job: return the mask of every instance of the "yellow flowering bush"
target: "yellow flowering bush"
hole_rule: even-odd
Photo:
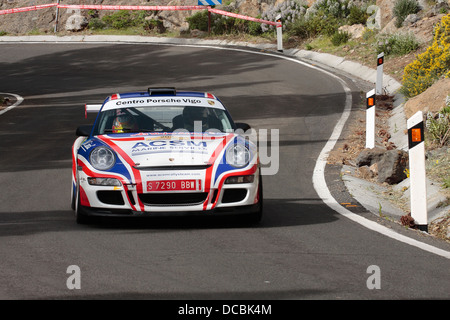
[[[442,18],[440,23],[436,25],[434,37],[432,45],[423,53],[417,56],[416,60],[405,67],[403,79],[403,85],[401,91],[406,97],[413,97],[423,92],[442,76],[446,77],[450,77],[450,14],[447,14]]]

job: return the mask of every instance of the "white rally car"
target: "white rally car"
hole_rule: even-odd
[[[73,145],[72,192],[72,207],[75,211],[77,223],[85,223],[91,216],[148,216],[171,215],[205,215],[240,214],[255,221],[261,220],[263,198],[259,159],[256,146],[241,133],[250,128],[245,123],[234,123],[229,113],[220,101],[211,93],[189,92],[178,92],[173,88],[150,88],[145,92],[115,94],[107,98],[103,104],[86,104],[86,112],[98,112],[94,126],[82,126],[77,129],[78,137]]]

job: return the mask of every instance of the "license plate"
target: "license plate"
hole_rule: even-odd
[[[147,192],[160,191],[201,191],[201,180],[197,179],[195,180],[173,180],[151,181],[147,181]]]

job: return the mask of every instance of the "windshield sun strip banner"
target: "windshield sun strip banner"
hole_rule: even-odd
[[[214,99],[199,97],[182,97],[175,96],[171,97],[146,97],[124,98],[119,99],[115,100],[110,100],[105,103],[102,108],[101,111],[111,110],[126,107],[138,107],[161,106],[195,106],[213,108],[225,110],[224,106],[222,105],[220,101]]]

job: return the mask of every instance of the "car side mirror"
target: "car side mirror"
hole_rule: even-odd
[[[79,136],[89,136],[91,132],[92,129],[92,125],[82,125],[84,126],[79,126],[76,130],[76,135]]]
[[[250,125],[246,123],[237,122],[236,124],[235,122],[236,128],[237,129],[242,129],[244,132],[251,129]]]

